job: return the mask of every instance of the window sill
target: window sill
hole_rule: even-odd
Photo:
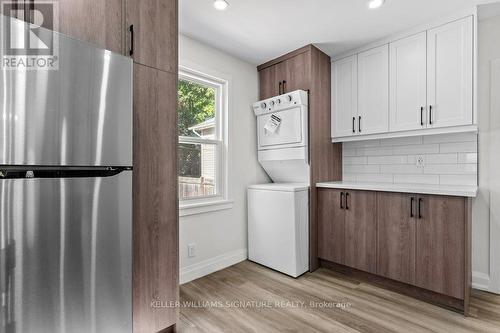
[[[214,201],[210,201],[199,203],[180,203],[179,210],[179,216],[181,217],[200,214],[217,211],[232,209],[234,205],[234,200],[218,200]]]

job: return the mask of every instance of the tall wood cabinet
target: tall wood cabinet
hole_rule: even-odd
[[[133,269],[134,285],[133,289],[134,301],[133,307],[134,325],[134,332],[156,332],[174,325],[179,314],[175,308],[166,309],[161,307],[155,308],[151,305],[153,301],[170,302],[178,299],[178,217],[177,188],[177,118],[177,74],[162,71],[135,63],[134,70],[134,204],[134,244],[133,248],[134,258]]]
[[[332,144],[330,135],[331,111],[331,78],[330,74],[331,66],[331,58],[312,45],[309,45],[258,66],[260,85],[260,99],[264,99],[290,91],[301,89],[309,92],[309,139],[310,179],[311,188],[310,193],[310,270],[313,271],[319,267],[317,239],[318,235],[317,228],[317,194],[315,184],[321,181],[341,180],[342,174],[342,146],[338,144]]]
[[[115,52],[134,58],[133,135],[133,313],[134,332],[145,333],[174,330],[178,315],[177,308],[157,307],[152,306],[156,300],[162,304],[178,301],[179,294],[177,166],[177,96],[178,62],[178,0],[59,0],[58,31]],[[37,0],[19,0],[19,7],[24,9],[24,16],[28,22],[33,19],[33,11],[38,5]]]
[[[136,63],[172,73],[177,73],[178,69],[178,0],[126,0],[126,29],[128,33],[127,44],[127,54],[131,55]]]

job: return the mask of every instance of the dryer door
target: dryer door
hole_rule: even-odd
[[[275,149],[302,146],[306,145],[307,135],[307,123],[305,118],[306,114],[305,110],[300,106],[271,113],[264,114],[257,117],[258,137],[259,150]]]

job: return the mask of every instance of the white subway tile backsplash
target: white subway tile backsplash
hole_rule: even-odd
[[[367,157],[365,156],[354,157],[350,156],[346,156],[343,158],[344,164],[344,165],[363,164],[367,164]]]
[[[440,184],[443,185],[462,185],[473,186],[477,186],[477,175],[440,175]]]
[[[408,162],[408,156],[404,155],[392,155],[394,156],[388,155],[390,156],[368,156],[367,159],[367,163],[370,164],[378,164],[382,165],[389,164],[407,164]]]
[[[356,176],[355,174],[345,173],[344,171],[343,177],[343,181],[350,181],[355,182],[356,180]]]
[[[472,133],[457,133],[418,137],[399,138],[345,143],[343,145],[343,179],[347,181],[368,182],[403,183],[456,185],[477,185],[477,135]],[[418,155],[424,157],[424,166],[419,168],[416,164]]]
[[[357,148],[356,151],[356,155],[359,156],[375,156],[392,155],[393,151],[392,147],[370,147],[368,148]]]
[[[346,157],[352,156],[356,156],[356,151],[353,147],[352,149],[346,148],[344,146],[343,151],[343,156]]]
[[[378,165],[344,165],[344,171],[348,173],[362,174],[371,173],[380,173],[380,166]]]
[[[411,175],[394,175],[394,183],[399,184],[422,184],[439,185],[439,176],[437,175],[433,175],[413,174]]]
[[[458,158],[458,154],[457,153],[454,153],[450,154],[429,154],[425,155],[424,159],[424,163],[425,165],[434,164],[450,164],[457,163]]]
[[[419,144],[421,145],[417,145],[397,146],[393,147],[393,154],[400,155],[405,154],[409,155],[416,154],[424,154],[439,153],[439,144]]]
[[[477,174],[477,164],[436,164],[434,165],[424,166],[424,174],[451,175],[473,174],[473,175]]]
[[[383,174],[360,174],[356,175],[356,182],[367,182],[386,183],[393,183],[393,175]]]
[[[458,163],[472,163],[476,164],[477,162],[477,153],[459,153],[458,156]]]
[[[422,174],[424,170],[424,169],[415,165],[381,165],[380,168],[380,172],[386,174]]]
[[[439,145],[440,147],[440,152],[442,153],[457,152],[477,152],[477,141],[475,142],[465,142],[447,143],[443,143]]]

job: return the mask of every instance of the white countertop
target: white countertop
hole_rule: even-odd
[[[371,183],[357,182],[339,181],[337,182],[327,182],[317,183],[315,187],[324,188],[346,189],[357,190],[362,190],[375,191],[388,192],[411,193],[422,194],[441,195],[454,196],[469,197],[473,198],[477,196],[478,187],[476,186],[432,185],[420,184],[404,184],[382,183]]]

